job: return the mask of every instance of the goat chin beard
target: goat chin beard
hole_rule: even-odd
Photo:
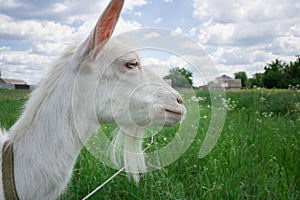
[[[140,178],[140,174],[146,172],[147,168],[145,162],[144,154],[142,149],[142,145],[144,132],[144,128],[140,127],[126,127],[126,129],[120,128],[115,130],[115,136],[113,140],[112,144],[110,148],[110,156],[114,164],[119,168],[125,167],[125,171],[126,171],[129,178],[132,178],[138,185]],[[130,133],[127,131],[130,130]]]

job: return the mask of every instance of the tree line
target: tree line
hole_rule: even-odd
[[[264,72],[262,73],[257,73],[253,75],[253,78],[248,78],[246,72],[238,72],[234,74],[236,79],[241,79],[242,81],[242,86],[246,88],[260,87],[269,88],[288,88],[292,86],[300,85],[300,55],[298,55],[297,57],[296,55],[296,60],[288,63],[283,61],[279,59],[276,59],[276,60],[266,64],[264,68]]]
[[[191,72],[184,68],[176,67],[177,68],[172,68],[169,75],[164,77],[164,79],[168,79],[172,80],[172,86],[175,87],[179,87],[188,88],[192,86],[193,85],[192,72]]]
[[[288,63],[278,59],[266,64],[264,68],[264,73],[258,73],[254,74],[252,78],[248,78],[247,73],[243,71],[234,73],[235,79],[242,79],[242,87],[245,88],[261,87],[268,88],[288,88],[292,86],[300,85],[300,55],[297,55],[296,60]],[[168,79],[172,80],[172,87],[189,87],[193,85],[193,76],[191,72],[184,68],[177,67],[170,69],[170,74],[163,79]]]

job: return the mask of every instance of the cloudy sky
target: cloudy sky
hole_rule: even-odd
[[[116,32],[119,33],[149,27],[155,27],[173,30],[186,36],[203,47],[221,74],[227,74],[232,76],[235,71],[246,71],[250,77],[255,73],[263,71],[264,64],[278,58],[287,61],[294,60],[296,55],[300,54],[300,0],[294,0],[178,0],[125,0],[125,8],[122,13]],[[109,0],[0,0],[0,69],[2,73],[2,77],[22,79],[31,84],[35,84],[39,82],[46,70],[55,59],[62,53],[65,48],[78,38],[86,36],[90,31]],[[147,62],[152,61],[156,64],[160,62],[174,66],[174,55],[166,56],[166,60],[161,60],[153,54],[153,58],[146,58]],[[196,80],[198,86],[202,81]]]

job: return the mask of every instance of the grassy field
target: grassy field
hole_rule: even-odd
[[[209,155],[202,159],[198,159],[198,153],[210,122],[210,115],[211,111],[209,91],[195,91],[196,97],[190,98],[187,91],[183,91],[186,103],[190,101],[199,105],[200,119],[194,126],[199,126],[197,134],[190,147],[180,158],[164,169],[143,175],[141,182],[138,186],[128,180],[126,174],[122,173],[90,199],[229,199],[300,199],[300,92],[296,90],[267,90],[258,88],[253,90],[233,91],[227,92],[224,106],[227,110],[225,124],[217,144]],[[87,150],[83,149],[75,167],[72,181],[66,193],[62,196],[61,200],[81,199],[117,171],[105,166],[95,159]],[[16,120],[26,99],[27,92],[14,90],[0,90],[0,124],[8,129]],[[179,127],[163,129],[155,138],[155,145],[151,148],[155,149],[168,144]],[[108,133],[114,128],[110,126],[103,127]]]

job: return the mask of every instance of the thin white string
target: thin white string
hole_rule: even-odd
[[[117,176],[125,169],[125,166],[122,168],[108,179],[103,183],[95,189],[92,192],[82,199],[82,200],[86,200],[96,193],[96,192],[102,188]],[[151,141],[149,146],[142,151],[144,152],[151,147],[154,143],[154,139],[153,134],[151,140]]]
[[[89,198],[99,190],[107,184],[113,179],[121,173],[125,168],[124,166],[123,168],[122,168],[112,176],[103,183],[89,194],[85,197],[81,200],[87,200]]]

